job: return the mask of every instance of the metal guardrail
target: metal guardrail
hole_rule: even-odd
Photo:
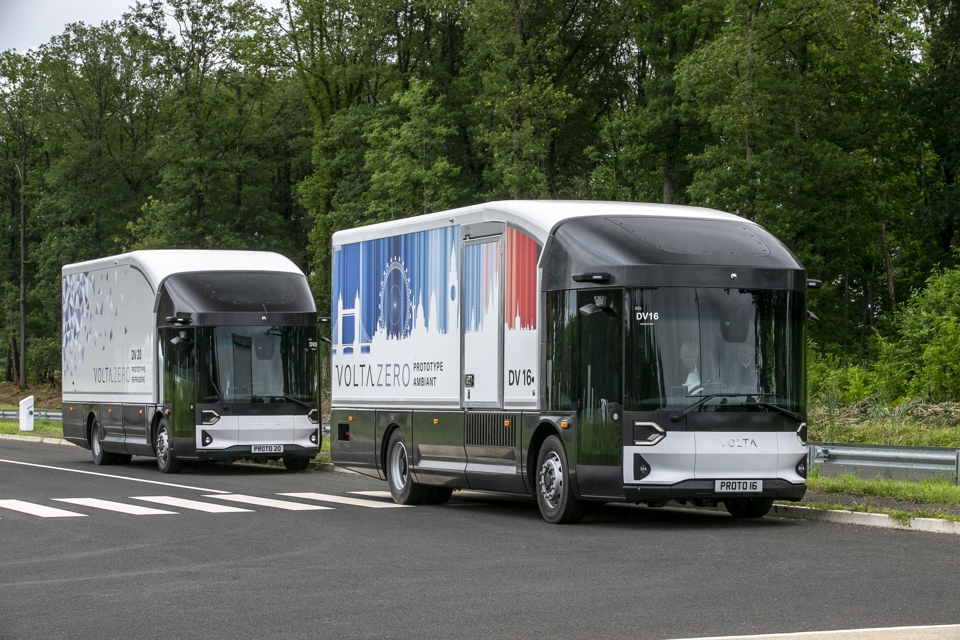
[[[884,467],[890,468],[931,470],[952,473],[960,486],[960,449],[931,447],[810,442],[808,446],[808,468],[817,463],[827,463],[853,466]]]
[[[55,421],[62,421],[62,412],[59,410],[42,410],[34,409],[34,418]],[[4,410],[0,410],[0,419],[19,420],[19,409],[6,409]]]

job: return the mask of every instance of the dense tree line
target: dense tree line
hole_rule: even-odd
[[[321,308],[328,304],[330,235],[337,229],[499,198],[613,199],[711,206],[749,217],[779,236],[825,285],[809,303],[822,322],[810,330],[818,349],[850,363],[873,359],[897,334],[897,307],[922,290],[929,275],[955,266],[960,222],[960,6],[951,0],[291,0],[280,10],[268,13],[252,0],[161,0],[134,5],[121,20],[96,26],[75,24],[36,51],[0,53],[0,197],[5,215],[0,263],[0,338],[9,380],[23,367],[31,380],[51,380],[59,373],[60,265],[136,248],[255,248],[282,251],[309,273]]]

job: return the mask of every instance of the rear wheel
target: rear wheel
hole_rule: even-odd
[[[739,518],[760,518],[766,515],[772,507],[773,499],[751,498],[734,498],[724,502],[725,507],[732,517]]]
[[[286,469],[292,471],[300,471],[305,470],[308,466],[310,461],[309,457],[302,456],[298,457],[290,456],[283,456],[282,460]]]
[[[116,460],[116,454],[104,451],[102,443],[104,435],[101,427],[97,418],[94,418],[91,426],[90,439],[91,450],[93,459],[96,465],[112,465]]]
[[[172,443],[168,428],[165,420],[161,419],[156,431],[155,444],[155,449],[158,467],[161,472],[167,474],[172,474],[179,473],[181,469],[181,464],[176,458],[172,447]]]
[[[557,436],[551,435],[544,441],[537,458],[536,494],[541,513],[546,521],[553,524],[564,524],[580,522],[584,514],[584,504],[573,495],[569,475],[566,456],[562,443]]]
[[[389,488],[396,503],[407,505],[422,504],[428,501],[431,495],[431,488],[414,482],[410,473],[408,453],[400,429],[395,429],[388,440],[386,472]]]

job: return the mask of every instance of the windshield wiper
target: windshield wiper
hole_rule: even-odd
[[[313,409],[313,407],[309,404],[293,397],[284,395],[274,395],[270,396],[263,396],[271,399],[280,398],[286,401],[289,401],[308,409]]]
[[[682,410],[672,414],[670,417],[673,422],[677,422],[684,416],[700,407],[710,400],[719,397],[723,398],[732,397],[764,397],[775,396],[775,394],[765,393],[767,394],[747,393],[714,393],[702,397],[699,401],[686,407]],[[767,403],[754,403],[763,406],[769,406],[785,412],[788,411]],[[789,411],[788,414],[796,415]]]

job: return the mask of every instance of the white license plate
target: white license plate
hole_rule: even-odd
[[[715,483],[715,491],[719,493],[724,492],[761,492],[763,488],[762,480],[717,480]]]
[[[283,445],[251,445],[251,453],[258,454],[256,453],[267,454],[283,453]]]

